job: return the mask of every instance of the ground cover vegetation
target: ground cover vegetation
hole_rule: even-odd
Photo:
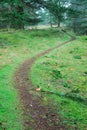
[[[63,123],[69,126],[69,125],[73,127],[69,129],[71,130],[75,129],[82,130],[86,130],[87,128],[87,51],[86,53],[87,47],[87,37],[85,36],[79,37],[78,35],[77,39],[69,44],[65,45],[60,48],[55,50],[39,59],[39,60],[36,61],[32,68],[31,78],[33,82],[36,87],[36,90],[39,89],[39,92],[44,94],[43,102],[48,103],[48,101],[51,105],[55,103],[54,107],[58,108],[58,112],[61,116],[63,119]]]
[[[62,42],[67,41],[69,38],[66,34],[62,33],[60,33],[60,31],[54,29],[52,30],[49,29],[45,30],[27,30],[29,31],[21,30],[13,30],[12,28],[12,30],[1,32],[0,33],[0,130],[6,129],[9,130],[23,130],[23,121],[21,105],[19,101],[19,96],[16,89],[14,87],[13,82],[13,77],[14,73],[20,64],[25,60],[36,55],[36,54],[41,52],[47,49],[57,45],[61,43]]]

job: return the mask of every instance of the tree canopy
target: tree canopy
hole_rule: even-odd
[[[6,23],[6,25],[7,25],[14,28],[24,28],[24,25],[30,24],[34,24],[38,22],[39,21],[38,14],[36,13],[39,8],[38,3],[33,0],[12,0],[14,1],[10,0],[7,0],[0,2],[0,18],[2,22]]]
[[[87,34],[87,0],[82,0],[84,1],[78,0],[4,0],[6,1],[1,0],[0,3],[0,27],[4,27],[19,28],[24,28],[24,26],[27,26],[36,24],[42,20],[42,21],[46,21],[44,22],[46,25],[46,22],[50,23],[54,23],[58,25],[59,28],[62,22],[70,27],[74,30],[74,32],[81,34]],[[68,24],[66,24],[66,19],[67,21]]]

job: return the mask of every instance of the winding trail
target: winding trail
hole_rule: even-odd
[[[22,104],[24,120],[24,130],[69,130],[61,123],[62,121],[60,120],[62,120],[57,113],[58,113],[58,111],[56,107],[54,111],[51,111],[51,106],[47,105],[43,105],[42,101],[43,97],[43,93],[42,93],[38,96],[37,96],[33,94],[28,90],[30,90],[35,87],[33,85],[31,80],[29,76],[31,72],[31,67],[35,60],[44,55],[50,52],[55,49],[60,47],[71,42],[72,41],[76,38],[68,34],[71,38],[69,41],[62,43],[59,44],[61,45],[58,45],[41,53],[38,54],[30,59],[26,60],[18,69],[15,74],[14,80],[15,88],[18,89],[19,94],[20,96],[20,100]]]

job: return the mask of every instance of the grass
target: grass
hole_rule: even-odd
[[[69,128],[69,130],[75,130],[73,129],[82,130],[87,130],[87,36],[83,36],[79,37],[78,35],[77,40],[76,40],[70,44],[65,45],[60,48],[53,51],[47,55],[46,55],[42,57],[38,60],[35,63],[32,68],[31,77],[32,80],[36,87],[36,88],[40,88],[43,93],[44,91],[44,97],[49,101],[51,105],[54,104],[56,105],[54,106],[59,108],[59,113],[62,119],[62,123],[68,126]],[[50,94],[48,96],[46,92],[50,92]]]
[[[14,87],[13,77],[16,70],[23,61],[27,59],[36,55],[36,54],[41,52],[49,48],[57,45],[61,43],[62,42],[67,41],[69,38],[66,34],[62,33],[56,29],[49,30],[51,29],[43,30],[26,30],[28,31],[22,30],[16,30],[10,29],[12,30],[5,31],[1,31],[0,34],[0,130],[6,129],[7,130],[23,130],[23,118],[21,106],[20,102],[20,98],[18,94],[18,92]]]

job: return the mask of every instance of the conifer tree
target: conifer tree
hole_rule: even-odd
[[[13,28],[24,28],[24,25],[34,24],[38,22],[39,20],[37,15],[36,12],[37,11],[39,7],[36,1],[35,3],[34,0],[7,0],[3,1],[3,0],[0,2],[0,20],[6,27],[6,25]]]

